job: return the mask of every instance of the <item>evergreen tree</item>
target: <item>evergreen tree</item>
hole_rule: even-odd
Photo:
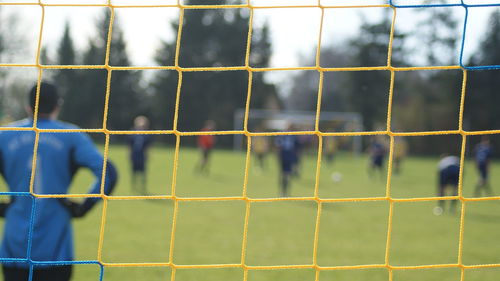
[[[69,22],[66,22],[63,34],[58,51],[58,64],[65,65],[71,65],[76,63],[76,51],[74,47],[73,39],[71,37],[71,28]]]
[[[40,63],[44,65],[47,65],[51,63],[48,52],[46,47],[42,47],[40,51]]]
[[[0,29],[0,63],[4,61],[2,61],[3,56],[2,56],[5,49],[4,36]],[[2,119],[4,118],[4,103],[5,95],[0,95],[0,123],[2,123]],[[4,72],[5,71],[0,70],[0,82],[3,82]],[[1,23],[3,19],[3,15],[0,6],[0,21]]]
[[[466,95],[465,114],[471,130],[488,130],[500,128],[500,112],[497,105],[500,104],[500,96],[498,92],[500,88],[499,70],[476,70],[474,71],[469,71],[468,85]],[[489,21],[488,28],[480,44],[475,56],[472,57],[469,64],[474,66],[495,65],[500,65],[500,10],[496,9],[490,16]]]
[[[109,98],[107,127],[111,129],[130,129],[133,120],[140,110],[140,92],[138,88],[139,77],[137,73],[132,71],[113,71],[111,82],[111,94]],[[83,126],[98,128],[102,126],[108,71],[101,69],[94,69],[81,72],[80,83],[82,94],[80,98],[80,106],[84,113],[78,115]],[[96,36],[90,40],[88,48],[84,54],[83,59],[83,64],[88,65],[103,65],[105,61],[110,19],[110,11],[108,9],[97,22],[97,29]],[[109,64],[113,66],[129,66],[130,64],[126,51],[126,44],[119,23],[115,20],[113,24],[113,32],[110,47]]]
[[[442,8],[437,8],[425,9],[421,10],[424,16],[419,25],[416,35],[418,38],[419,45],[425,55],[426,63],[428,65],[456,65],[458,61],[457,53],[457,46],[459,34],[457,29],[458,23],[450,8]],[[448,0],[425,0],[424,4],[446,4]]]
[[[140,88],[140,77],[138,71],[113,71],[111,81],[111,93],[109,103],[109,115],[108,127],[114,129],[131,129],[134,118],[139,114],[146,114],[143,110],[142,96],[144,98],[144,93]],[[114,24],[113,37],[110,48],[110,64],[114,66],[130,66],[130,61],[126,52],[126,45],[122,30]]]
[[[85,112],[82,106],[85,95],[81,90],[81,84],[79,74],[78,76],[79,70],[59,69],[54,77],[55,82],[60,89],[60,91],[65,102],[61,112],[61,119],[73,123],[80,123],[80,120],[85,118],[81,116]],[[66,22],[62,38],[57,49],[57,54],[56,63],[59,65],[73,65],[77,64],[76,52],[71,34],[71,28],[70,23]]]
[[[203,67],[240,66],[244,65],[249,19],[244,9],[202,9],[202,10],[185,10],[183,31],[180,45],[179,66],[184,67]],[[207,119],[215,120],[219,129],[231,129],[234,111],[244,106],[246,99],[248,80],[249,74],[245,71],[228,71],[220,72],[210,71],[208,72],[184,72],[183,77],[178,128],[186,131],[199,130]],[[157,122],[172,124],[178,76],[177,71],[166,71],[156,76],[153,83]],[[254,35],[252,39],[250,64],[254,67],[260,67],[268,65],[271,50],[270,45],[268,27],[262,29],[254,28]],[[252,82],[252,108],[263,107],[269,99],[277,98],[274,86],[264,82],[264,74],[254,72]],[[161,65],[173,65],[176,41],[165,42],[159,51],[156,60]],[[172,30],[177,30],[179,24],[171,23]]]
[[[425,121],[424,128],[419,128],[422,130],[433,130],[456,129],[458,125],[458,117],[460,94],[462,75],[462,71],[434,71],[429,73],[425,76],[421,75],[423,80],[418,87],[419,93],[423,98],[424,105],[429,113],[422,116]],[[426,9],[424,18],[420,26],[418,35],[424,49],[425,57],[428,65],[456,65],[458,62],[457,52],[458,36],[458,23],[449,9],[437,8],[433,9]],[[447,1],[441,0],[438,3],[444,4]],[[429,146],[433,145],[429,142]]]
[[[353,110],[361,113],[363,120],[363,125],[365,130],[374,130],[386,123],[387,105],[389,89],[390,73],[387,71],[361,71],[349,73],[349,81],[347,90],[349,91],[348,100]],[[388,9],[380,22],[370,23],[364,20],[360,28],[359,35],[351,40],[349,44],[351,50],[354,65],[367,67],[372,66],[384,66],[387,60],[389,44],[391,24],[392,20]],[[402,58],[404,34],[395,33],[393,41],[392,56],[391,65],[397,65],[401,64],[400,58]]]
[[[2,60],[2,55],[5,50],[5,47],[4,36],[2,32],[0,32],[0,63]],[[3,14],[1,10],[1,6],[0,9],[0,21],[4,20],[3,19]]]
[[[251,104],[251,108],[258,109],[268,109],[274,106],[283,107],[282,100],[278,97],[275,85],[265,82],[265,72],[254,72],[253,75],[252,91]],[[250,64],[253,67],[269,67],[272,54],[272,48],[270,40],[270,31],[268,22],[265,22],[261,29],[254,30],[253,35],[253,39],[251,47]]]
[[[316,71],[303,71],[291,79],[292,87],[289,97],[287,99],[287,108],[294,110],[316,111],[317,105],[317,100],[319,81],[319,73]],[[349,73],[343,72],[325,72],[324,77],[322,93],[322,100],[321,111],[349,111],[353,109],[348,102],[348,93],[347,89],[349,77]],[[351,53],[349,51],[349,47],[342,44],[337,46],[323,46],[321,53],[321,67],[327,67],[352,65]],[[315,65],[316,53],[313,53],[308,60],[310,65]]]
[[[0,68],[0,123],[7,122],[12,119],[21,118],[25,116],[25,112],[24,108],[25,102],[25,94],[32,83],[29,76],[25,74],[30,70],[14,68]],[[23,56],[28,53],[26,31],[21,29],[22,25],[19,23],[21,18],[19,14],[14,12],[7,12],[0,6],[0,63],[13,63]]]
[[[81,94],[80,113],[77,114],[80,119],[79,125],[88,128],[98,128],[102,127],[104,104],[106,89],[107,71],[102,69],[91,69],[87,70],[80,71],[81,79]],[[102,65],[104,62],[104,56],[101,48],[97,46],[95,42],[89,42],[89,46],[83,55],[82,64],[87,65]]]
[[[458,118],[462,76],[462,70],[440,70],[438,71],[420,71],[403,73],[398,72],[396,76],[397,87],[393,105],[398,114],[393,120],[399,130],[417,131],[453,130],[458,128]],[[416,33],[412,35],[419,45],[417,54],[422,56],[412,56],[421,61],[415,62],[410,62],[410,65],[421,64],[433,66],[438,65],[456,65],[458,61],[457,51],[459,34],[457,21],[454,14],[450,12],[450,8],[422,9],[422,16]],[[409,139],[413,152],[437,154],[444,153],[457,153],[449,149],[460,146],[460,139],[453,136],[443,136],[441,142],[437,142],[431,137]],[[436,4],[445,3],[444,0],[432,1]],[[407,120],[402,120],[401,115],[405,116]]]

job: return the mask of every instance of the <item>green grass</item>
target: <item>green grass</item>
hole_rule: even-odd
[[[367,202],[325,203],[322,209],[317,260],[320,266],[383,264],[385,258],[389,211],[389,202]],[[205,202],[179,202],[173,261],[176,265],[241,263],[245,208],[245,203],[240,201]],[[312,264],[317,205],[313,202],[261,202],[251,203],[245,261],[246,265],[267,265]],[[174,204],[168,200],[113,200],[108,203],[102,257],[105,262],[168,262],[170,245]],[[412,202],[408,203],[395,203],[389,258],[391,265],[416,265],[458,263],[459,214],[447,214],[437,217],[432,214],[433,202]],[[212,169],[209,176],[200,175],[194,168],[198,160],[198,151],[191,148],[180,148],[176,194],[183,197],[242,196],[244,178],[245,154],[228,151],[214,151],[212,158]],[[321,198],[342,198],[386,196],[386,177],[370,178],[367,173],[367,158],[341,154],[331,166],[323,162],[320,171],[319,194]],[[500,223],[500,202],[467,203],[464,229],[463,260],[465,264],[500,263]],[[435,196],[437,158],[408,158],[404,163],[402,174],[392,179],[392,197],[407,198]],[[173,148],[154,146],[150,152],[149,173],[149,192],[156,194],[172,194]],[[97,260],[98,240],[102,209],[102,203],[86,217],[75,222],[77,260]],[[278,165],[275,155],[268,155],[267,170],[261,171],[252,163],[249,170],[248,195],[253,198],[277,197],[278,193]],[[171,271],[164,267],[106,267],[104,280],[169,280]],[[176,281],[205,280],[243,280],[243,269],[179,269],[176,273]],[[316,170],[316,155],[314,151],[304,157],[301,169],[301,177],[292,182],[292,196],[313,196]],[[248,275],[248,281],[279,280],[314,280],[316,271],[309,269],[251,270]],[[460,270],[456,268],[395,271],[393,280],[460,280]],[[387,269],[321,271],[320,280],[389,280]],[[130,186],[128,154],[125,146],[111,146],[110,157],[120,170],[120,180],[115,195],[134,195]],[[465,270],[465,280],[498,280],[500,269]],[[75,280],[99,280],[99,268],[95,265],[80,265],[75,268]],[[468,162],[465,167],[464,196],[471,196],[477,177],[473,164]],[[84,192],[92,180],[88,172],[81,171],[70,192],[75,193]],[[494,163],[491,172],[494,192],[500,193],[500,163]],[[333,171],[342,173],[342,181],[337,183],[330,180]]]

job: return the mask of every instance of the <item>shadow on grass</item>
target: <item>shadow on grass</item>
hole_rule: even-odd
[[[473,220],[481,222],[490,223],[495,223],[497,224],[500,219],[500,215],[490,214],[485,214],[472,212],[468,212],[466,211],[465,215],[466,220]]]
[[[318,204],[316,202],[310,201],[291,201],[294,203],[298,206],[305,208],[313,209],[317,209]],[[338,211],[342,209],[343,208],[339,205],[341,204],[332,204],[328,203],[328,204],[323,203],[322,206],[322,211]]]

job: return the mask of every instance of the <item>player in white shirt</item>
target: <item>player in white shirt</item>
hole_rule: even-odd
[[[454,197],[458,194],[458,189],[460,169],[460,158],[455,156],[446,156],[441,159],[438,165],[439,172],[438,177],[438,196],[443,197],[446,195],[446,191],[447,187],[451,187],[451,192]],[[438,205],[434,209],[434,215],[441,215],[444,211],[445,200],[439,200]],[[454,212],[457,200],[451,200],[450,205],[450,211]]]

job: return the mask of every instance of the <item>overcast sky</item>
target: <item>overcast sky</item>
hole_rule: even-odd
[[[260,27],[266,20],[270,23],[273,48],[272,67],[285,67],[300,66],[301,56],[313,54],[318,42],[321,8],[281,8],[279,9],[255,9],[255,25]],[[127,41],[129,57],[134,65],[155,65],[153,58],[161,40],[173,40],[174,35],[168,22],[178,18],[178,8],[117,8],[116,19],[121,25]],[[69,21],[72,27],[72,34],[78,48],[84,48],[89,37],[93,36],[96,20],[102,14],[105,7],[46,7],[45,23],[43,37],[43,45],[47,47],[53,55],[62,33],[65,21]],[[383,8],[362,8],[358,9],[325,9],[322,45],[336,45],[357,33],[362,17],[371,21],[380,19]],[[475,50],[487,24],[487,19],[493,8],[470,8],[468,29],[465,53],[467,57]],[[2,6],[6,12],[17,12],[21,17],[22,24],[29,32],[25,33],[32,50],[36,46],[41,13],[40,6]],[[399,9],[395,27],[400,31],[416,32],[418,25],[417,9]],[[318,0],[252,0],[251,4],[256,6],[273,5],[316,5]],[[386,4],[388,0],[321,0],[322,5]],[[117,5],[142,4],[175,4],[177,0],[114,0],[113,4]],[[44,3],[57,4],[66,3],[106,3],[106,0],[44,0]],[[462,24],[465,12],[463,7],[441,8],[449,10]],[[500,0],[468,0],[467,3],[500,3]],[[398,0],[398,4],[419,4],[423,0]],[[34,52],[25,56],[23,63],[34,63]],[[0,0],[0,2],[36,2],[36,0]],[[449,3],[460,3],[460,0],[448,0]],[[280,80],[279,74],[275,79]]]

